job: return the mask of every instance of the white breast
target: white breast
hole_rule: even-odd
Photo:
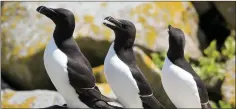
[[[172,101],[177,108],[201,108],[200,100],[197,86],[192,75],[186,71],[179,67],[175,65],[166,57],[165,62],[163,66],[161,76],[163,87],[171,101]]]
[[[143,108],[141,100],[138,93],[139,93],[139,90],[136,82],[132,75],[132,74],[128,66],[123,62],[119,59],[114,50],[114,43],[112,43],[110,47],[107,55],[105,59],[104,66],[104,70],[105,76],[114,93],[117,97],[120,103],[126,108]]]
[[[46,48],[44,52],[44,65],[49,76],[52,82],[58,91],[63,97],[66,100],[68,107],[73,108],[88,108],[88,106],[83,103],[79,100],[78,95],[75,90],[69,83],[68,73],[67,68],[67,61],[68,63],[67,57],[61,50],[56,47],[58,46],[56,46],[53,38],[52,38]]]

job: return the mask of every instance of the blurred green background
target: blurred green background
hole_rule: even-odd
[[[87,57],[91,64],[98,84],[108,90],[112,90],[107,86],[103,71],[103,63],[109,47],[114,38],[114,32],[102,25],[103,19],[108,16],[130,20],[135,24],[137,31],[134,50],[136,55],[138,65],[148,80],[154,91],[154,95],[167,107],[175,107],[166,95],[160,82],[160,73],[166,54],[168,47],[168,39],[167,28],[168,24],[183,30],[186,36],[186,44],[185,51],[186,57],[196,71],[204,81],[207,86],[208,91],[212,106],[216,108],[235,108],[235,9],[235,2],[199,2],[194,2],[1,2],[1,80],[1,85],[2,91],[8,89],[14,90],[17,94],[18,91],[29,91],[41,89],[42,90],[55,90],[45,70],[43,63],[43,53],[46,45],[52,36],[53,31],[55,26],[51,20],[37,12],[36,8],[41,5],[47,6],[53,8],[65,8],[70,10],[74,13],[76,22],[76,27],[73,35],[85,56]],[[8,102],[11,98],[8,93],[1,94],[2,108],[11,107],[34,107],[28,102],[23,105],[16,105]],[[107,92],[102,93],[108,96]]]

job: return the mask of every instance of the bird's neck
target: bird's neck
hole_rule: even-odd
[[[116,38],[115,36],[114,44],[114,48],[116,51],[117,52],[122,51],[120,50],[132,49],[134,42],[134,40],[130,39],[127,38],[129,37],[120,36],[122,37],[117,36]]]
[[[53,37],[55,41],[55,43],[60,44],[64,42],[65,40],[70,39],[73,35],[74,28],[68,27],[64,27],[56,26],[55,31],[54,29]]]
[[[176,61],[175,60],[180,58],[184,58],[184,50],[178,49],[174,49],[171,47],[169,47],[167,54],[168,58],[172,61]]]

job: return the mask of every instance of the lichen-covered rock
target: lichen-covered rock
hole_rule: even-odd
[[[47,107],[53,105],[61,105],[65,104],[65,101],[60,94],[54,91],[44,90],[25,91],[16,91],[5,89],[7,90],[1,90],[1,108],[42,108]]]
[[[55,91],[43,90],[22,91],[15,91],[8,89],[4,89],[6,90],[1,90],[1,108],[41,108],[48,107],[54,105],[61,105],[66,104],[65,100],[63,98],[59,93]],[[104,95],[115,100],[116,100],[116,98],[114,94],[110,88],[108,84],[97,84],[97,85],[102,93]],[[108,104],[110,104],[123,107],[117,102],[112,102]]]
[[[2,11],[1,21],[2,43],[1,66],[5,76],[22,89],[38,89],[36,88],[45,89],[52,89],[52,84],[46,73],[43,63],[43,52],[45,47],[52,35],[55,26],[52,21],[43,15],[39,14],[36,10],[38,6],[43,5],[54,8],[65,8],[70,10],[75,14],[76,26],[73,36],[77,41],[82,50],[82,51],[89,60],[93,67],[97,66],[102,64],[111,41],[114,39],[113,31],[102,25],[102,22],[105,17],[110,15],[119,18],[131,20],[136,25],[137,31],[137,37],[135,43],[153,51],[160,51],[167,50],[168,46],[168,42],[167,25],[170,24],[183,30],[188,37],[186,39],[186,53],[191,53],[190,57],[195,58],[199,57],[201,53],[198,48],[198,42],[196,38],[196,35],[198,19],[197,15],[191,3],[189,2],[115,2],[117,3],[109,2],[70,2],[66,3],[62,2],[4,2],[4,5],[1,7]],[[88,37],[92,40],[87,41]],[[100,41],[102,43],[95,43]]]
[[[235,102],[235,76],[236,72],[235,65],[235,57],[231,59],[232,60],[227,61],[226,66],[226,70],[227,72],[225,74],[225,79],[223,84],[221,88],[222,93],[225,101],[226,101],[232,105],[234,107],[236,107]]]

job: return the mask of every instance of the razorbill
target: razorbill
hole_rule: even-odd
[[[160,108],[164,108],[162,104],[154,97],[152,90],[145,77],[142,73],[139,68],[136,64],[135,56],[132,48],[134,43],[136,34],[136,30],[135,26],[132,22],[125,20],[119,19],[119,20],[110,16],[105,18],[103,24],[114,31],[115,35],[115,39],[113,43],[111,45],[105,59],[104,66],[104,70],[105,76],[114,93],[117,97],[119,102],[126,108],[150,108],[155,109]]]
[[[85,56],[84,56],[76,42],[73,38],[73,33],[75,26],[75,21],[74,16],[72,12],[66,9],[60,8],[54,9],[43,6],[38,6],[37,11],[42,14],[43,14],[49,18],[54,22],[56,26],[52,37],[49,43],[48,43],[44,52],[44,65],[49,76],[52,82],[58,91],[64,98],[69,108],[102,108],[106,109],[111,108],[119,108],[114,106],[109,105],[107,102],[111,102],[114,101],[110,99],[101,94],[100,90],[98,88],[95,84],[95,78],[93,74],[91,65]]]
[[[167,57],[165,59],[164,64],[162,69],[161,78],[164,89],[170,99],[177,108],[197,108],[210,109],[211,107],[209,103],[208,93],[205,85],[198,75],[195,72],[188,62],[185,60],[184,53],[185,41],[185,37],[184,33],[180,29],[172,27],[171,25],[168,26],[169,30],[168,32],[169,36],[169,48],[167,53]]]

